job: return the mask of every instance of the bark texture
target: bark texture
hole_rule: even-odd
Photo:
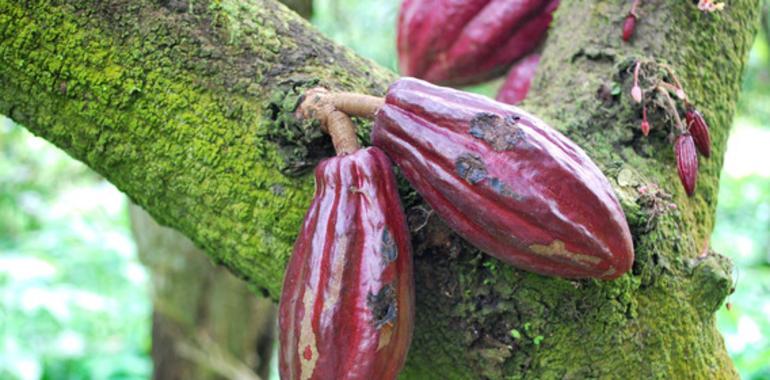
[[[705,247],[713,225],[719,173],[743,67],[758,21],[758,0],[731,0],[725,12],[701,14],[690,1],[644,0],[635,36],[629,44],[620,40],[621,25],[630,3],[605,0],[563,0],[526,107],[582,145],[614,184],[634,234],[637,258],[632,273],[612,282],[557,280],[515,270],[479,253],[451,234],[404,184],[401,192],[414,234],[417,306],[415,335],[403,379],[738,378],[714,324],[714,314],[732,287],[730,262]],[[271,297],[277,298],[287,257],[312,193],[312,178],[304,173],[321,157],[330,154],[330,143],[312,124],[295,122],[291,115],[301,89],[316,85],[380,95],[395,76],[327,41],[297,16],[271,0],[227,1],[61,1],[57,2],[0,0],[0,111],[99,171],[162,223],[180,230],[221,263]],[[714,146],[712,158],[702,161],[696,196],[687,199],[677,179],[672,146],[663,115],[650,115],[654,133],[645,140],[639,131],[640,109],[630,101],[628,65],[640,56],[670,64],[681,77],[689,96],[710,122]],[[640,196],[639,186],[654,183],[673,198]],[[666,201],[678,205],[675,211],[659,212]]]
[[[276,323],[276,308],[273,302],[255,294],[248,289],[249,284],[236,278],[226,269],[212,265],[204,253],[178,231],[159,225],[140,207],[132,204],[130,212],[133,234],[138,247],[140,260],[149,269],[153,282],[152,356],[154,365],[153,378],[166,380],[183,379],[209,380],[237,378],[243,380],[268,379],[270,371],[270,360],[274,343]],[[281,2],[307,19],[312,13],[312,0],[289,0]]]

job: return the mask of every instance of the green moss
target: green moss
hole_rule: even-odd
[[[3,1],[0,10],[7,23],[0,40],[4,92],[15,95],[1,99],[2,111],[85,162],[131,196],[133,201],[147,208],[159,222],[179,229],[208,250],[214,260],[224,264],[276,297],[290,248],[312,193],[312,179],[307,176],[294,178],[282,175],[280,169],[285,166],[281,146],[266,140],[266,130],[288,118],[284,108],[276,115],[267,115],[263,100],[275,95],[269,87],[253,86],[279,60],[287,59],[279,53],[296,48],[293,40],[279,34],[288,22],[274,16],[286,10],[244,3],[224,2],[190,12],[144,6],[137,15],[127,9],[115,10],[100,2],[26,7]],[[207,38],[197,38],[190,26],[211,20],[222,22],[211,29],[202,29]],[[315,126],[305,125],[304,134],[320,137]],[[224,53],[208,45],[225,40]],[[340,75],[347,82],[372,85],[364,79],[349,80]],[[224,86],[229,92],[212,91],[215,86]],[[309,72],[318,62],[307,61]],[[316,138],[300,141],[314,144]],[[299,82],[318,82],[310,78]]]
[[[715,254],[699,259],[712,227],[718,177],[741,70],[753,30],[746,26],[756,21],[756,1],[739,0],[720,15],[701,15],[690,2],[645,2],[644,17],[631,44],[623,44],[618,36],[627,3],[562,1],[527,108],[579,142],[613,182],[635,235],[636,256],[633,272],[611,282],[553,279],[515,270],[467,246],[432,214],[401,178],[399,185],[409,219],[427,221],[413,224],[417,304],[414,340],[402,378],[420,379],[707,378],[735,378],[712,317],[731,287],[729,265]],[[72,2],[56,5],[40,1],[24,6],[0,0],[0,110],[103,174],[159,220],[191,236],[217,262],[224,263],[258,290],[277,298],[288,253],[312,193],[312,178],[305,174],[326,149],[315,145],[326,141],[312,123],[298,123],[290,116],[303,89],[316,84],[380,95],[394,77],[306,30],[306,23],[270,1],[195,1],[191,9],[171,9],[146,0],[115,5],[100,1]],[[638,133],[639,110],[625,95],[630,82],[622,67],[636,56],[668,61],[682,78],[690,98],[706,116],[712,128],[715,156],[702,162],[696,197],[686,198],[679,184],[664,119],[653,114],[654,131],[648,139]],[[648,200],[640,195],[639,188],[655,184],[662,192]],[[364,122],[359,133],[365,142],[370,125]],[[656,203],[677,205],[657,213]]]

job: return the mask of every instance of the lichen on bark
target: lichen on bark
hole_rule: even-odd
[[[522,105],[572,138],[588,152],[614,184],[633,231],[637,256],[632,273],[612,282],[556,280],[516,270],[478,252],[449,231],[402,181],[402,196],[414,235],[417,304],[415,337],[402,378],[418,379],[535,378],[737,378],[714,324],[714,312],[732,287],[729,262],[703,248],[713,226],[719,173],[742,70],[758,18],[757,0],[732,0],[723,13],[701,14],[691,2],[645,1],[632,43],[622,43],[620,33],[627,3],[607,0],[562,0],[529,100]],[[312,180],[300,171],[285,176],[286,157],[308,151],[304,170],[322,155],[310,124],[289,125],[298,94],[310,84],[380,95],[396,76],[325,40],[298,17],[271,0],[171,2],[64,1],[58,2],[0,0],[0,110],[100,172],[161,222],[183,232],[218,261],[275,299],[278,295],[286,259],[312,193]],[[703,161],[696,196],[688,199],[678,184],[671,145],[661,115],[651,115],[654,128],[650,138],[642,139],[638,130],[640,111],[626,94],[630,84],[624,65],[640,56],[669,63],[681,77],[689,95],[710,122],[714,147],[712,158]],[[656,184],[662,192],[651,199],[639,196],[640,185]],[[652,212],[651,204],[676,203],[677,209],[662,213]],[[291,152],[282,151],[294,136],[300,140]],[[362,127],[360,136],[365,142],[368,128]],[[605,89],[621,88],[619,95]]]

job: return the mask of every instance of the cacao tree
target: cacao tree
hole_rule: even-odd
[[[178,231],[158,225],[140,206],[130,205],[132,230],[142,264],[148,269],[152,280],[153,317],[152,322],[152,343],[153,378],[166,380],[177,379],[212,380],[226,378],[252,379],[269,377],[269,367],[274,341],[276,306],[261,296],[255,296],[248,288],[248,283],[239,280],[224,268],[212,265],[202,251]],[[288,0],[281,2],[305,18],[311,17],[313,3],[309,0]],[[234,321],[232,316],[237,316],[240,320]]]
[[[607,0],[564,0],[558,7],[525,108],[581,145],[610,180],[630,225],[636,256],[631,272],[613,281],[556,279],[517,270],[479,252],[450,231],[402,180],[401,192],[414,246],[416,304],[414,338],[401,379],[552,378],[737,378],[714,322],[714,314],[733,287],[729,260],[708,249],[723,156],[744,63],[759,20],[759,0],[732,0],[722,12],[701,13],[691,1],[646,0],[629,43],[619,37],[629,4]],[[312,194],[313,180],[308,171],[320,158],[333,155],[331,144],[314,123],[297,121],[293,112],[303,90],[315,86],[380,95],[398,76],[328,41],[301,18],[273,0],[221,1],[0,1],[0,111],[104,175],[158,221],[180,231],[260,293],[277,300],[291,247]],[[679,184],[671,137],[664,126],[671,122],[663,112],[647,114],[654,128],[645,139],[639,130],[641,111],[628,94],[632,85],[629,67],[638,59],[659,63],[673,69],[711,128],[711,157],[700,162],[697,190],[689,198]],[[361,122],[359,137],[367,143],[370,124]]]

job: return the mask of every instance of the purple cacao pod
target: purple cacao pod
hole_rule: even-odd
[[[711,143],[709,129],[703,116],[701,113],[694,109],[691,108],[687,110],[685,115],[690,134],[691,134],[698,152],[705,157],[710,157],[711,151]]]
[[[675,154],[677,162],[678,175],[682,184],[685,189],[688,196],[692,196],[694,193],[696,185],[698,172],[698,159],[694,139],[690,133],[684,133],[678,137],[675,143]]]
[[[519,61],[512,67],[508,73],[505,81],[499,90],[495,100],[505,103],[515,105],[525,99],[529,91],[532,80],[536,72],[540,59],[540,54],[531,54]]]
[[[464,85],[476,83],[492,78],[503,73],[512,63],[536,49],[544,39],[552,18],[552,14],[558,5],[558,0],[529,0],[519,1],[497,0],[470,0],[464,1],[442,0],[405,0],[400,9],[397,42],[400,66],[402,74],[421,78],[439,84]]]
[[[280,374],[282,380],[333,379],[356,380],[394,380],[403,366],[411,339],[413,327],[414,294],[410,240],[390,161],[378,148],[365,148],[348,155],[325,159],[316,168],[316,193],[296,242],[287,268],[280,303],[279,317],[280,335]]]
[[[629,270],[633,261],[632,239],[624,214],[609,182],[588,156],[573,142],[537,118],[516,107],[500,103],[484,97],[434,85],[414,78],[404,78],[393,84],[388,91],[384,104],[377,113],[371,141],[392,158],[412,185],[452,229],[472,244],[491,255],[520,268],[543,274],[571,278],[590,278],[613,279]]]
[[[632,14],[628,14],[624,20],[622,31],[622,40],[626,42],[630,40],[634,33],[636,24],[636,16]]]

